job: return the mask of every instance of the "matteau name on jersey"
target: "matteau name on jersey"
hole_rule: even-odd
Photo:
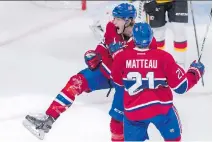
[[[157,60],[140,59],[133,59],[131,60],[126,60],[126,68],[155,68],[156,70],[158,62]]]

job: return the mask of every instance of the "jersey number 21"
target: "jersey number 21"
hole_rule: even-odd
[[[143,91],[143,88],[139,89],[142,85],[142,75],[138,72],[129,72],[127,75],[127,80],[137,81],[135,82],[136,83],[132,85],[128,90],[129,95],[132,96],[137,94],[142,91]],[[146,74],[146,78],[144,78],[148,80],[148,85],[150,89],[154,89],[154,72],[149,72]]]

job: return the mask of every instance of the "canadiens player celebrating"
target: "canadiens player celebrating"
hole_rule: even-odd
[[[135,48],[120,49],[114,58],[111,74],[116,85],[117,85],[116,89],[125,90],[124,95],[124,141],[143,141],[149,124],[153,123],[159,131],[165,141],[181,141],[181,128],[177,112],[173,104],[173,98],[171,89],[179,94],[183,94],[193,87],[199,80],[202,76],[204,72],[204,66],[202,63],[194,61],[190,66],[186,74],[184,71],[174,60],[172,56],[167,52],[158,49],[150,51],[149,46],[153,36],[151,28],[147,23],[136,23],[133,28],[133,40],[135,44]]]
[[[170,22],[170,26],[174,36],[174,43],[173,41],[174,49],[174,54],[175,59],[179,65],[185,66],[185,59],[187,47],[187,40],[185,30],[185,24],[188,23],[188,7],[187,0],[179,0],[181,1],[175,0],[150,0],[150,1],[144,4],[144,11],[149,15],[147,19],[150,25],[153,29],[154,35],[157,41],[158,48],[160,49],[164,49],[165,45],[166,22],[166,11],[168,14],[168,21]]]
[[[97,46],[95,50],[90,50],[85,53],[85,61],[88,67],[77,74],[71,77],[65,86],[56,97],[47,110],[45,116],[40,117],[27,115],[24,124],[31,132],[39,138],[43,139],[45,133],[48,133],[51,128],[53,123],[59,118],[60,114],[66,111],[66,109],[70,107],[75,99],[75,97],[85,92],[89,92],[97,90],[110,88],[109,82],[113,84],[112,80],[110,79],[111,67],[113,59],[112,58],[112,54],[123,46],[128,40],[132,35],[132,30],[136,16],[136,10],[134,6],[126,3],[124,3],[115,7],[112,14],[114,18],[114,21],[108,23],[106,27],[105,40]],[[110,112],[109,113],[112,118],[110,124],[110,130],[112,135],[111,140],[114,141],[122,141],[123,139],[123,92],[116,91]],[[151,46],[155,47],[154,40]]]

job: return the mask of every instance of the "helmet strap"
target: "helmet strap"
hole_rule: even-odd
[[[132,19],[123,19],[125,20],[124,29],[123,27],[123,32],[121,33],[124,33],[125,29],[131,25],[130,23],[132,22],[130,21],[131,22],[128,21]]]

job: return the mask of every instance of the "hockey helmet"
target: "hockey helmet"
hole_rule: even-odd
[[[135,43],[137,47],[142,48],[147,48],[150,44],[152,40],[153,36],[153,32],[149,24],[144,22],[138,22],[140,23],[135,23],[133,27],[133,40]]]

